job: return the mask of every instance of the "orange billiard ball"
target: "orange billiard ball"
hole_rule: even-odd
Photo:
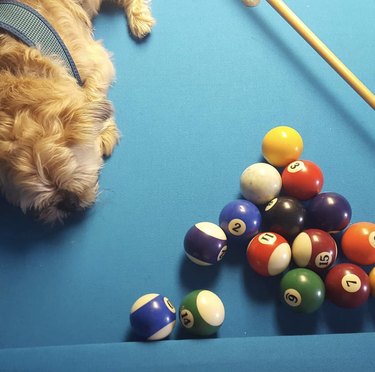
[[[359,222],[353,224],[343,233],[341,244],[343,253],[348,259],[354,263],[361,265],[368,265],[375,264],[375,224],[368,222]]]

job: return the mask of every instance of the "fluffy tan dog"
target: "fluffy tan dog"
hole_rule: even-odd
[[[8,201],[20,207],[24,212],[31,211],[44,221],[51,222],[61,221],[72,212],[90,207],[95,201],[98,193],[98,176],[103,163],[103,157],[111,154],[119,138],[111,104],[105,97],[114,75],[114,69],[108,53],[101,44],[93,39],[91,18],[97,14],[102,0],[24,0],[23,2],[36,10],[49,21],[63,40],[74,60],[83,82],[82,86],[69,74],[65,66],[58,60],[42,55],[38,49],[29,47],[5,32],[0,32],[0,187]],[[147,0],[120,0],[116,2],[123,7],[127,15],[129,27],[134,36],[141,38],[149,33],[154,23]]]

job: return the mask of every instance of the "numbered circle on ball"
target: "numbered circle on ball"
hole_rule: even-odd
[[[225,255],[228,249],[227,245],[226,247],[225,245],[221,250],[219,254],[218,253],[217,261],[221,261]]]
[[[259,235],[258,240],[261,244],[269,245],[273,245],[276,241],[277,240],[277,236],[271,233],[267,232],[268,233],[263,233]]]
[[[348,274],[344,275],[341,281],[342,287],[343,287],[345,291],[352,293],[358,292],[360,290],[361,286],[361,281],[359,277],[357,275],[353,274]]]
[[[173,313],[176,313],[176,309],[175,308],[168,298],[166,297],[163,298],[165,304],[169,310]]]
[[[277,203],[278,199],[279,198],[275,198],[273,199],[266,205],[265,210],[266,211],[268,211],[273,208],[273,206]]]
[[[374,231],[370,233],[368,238],[369,240],[369,244],[370,242],[371,247],[375,248],[375,231]]]
[[[305,164],[301,161],[295,161],[288,166],[287,171],[290,173],[296,173],[304,169],[305,168]]]
[[[193,313],[186,309],[184,309],[180,311],[180,320],[182,325],[186,328],[192,328],[194,325],[194,318]]]
[[[298,307],[302,302],[302,298],[299,292],[296,290],[292,288],[285,290],[284,295],[284,299],[287,304],[292,307]]]
[[[228,225],[228,229],[232,235],[239,236],[243,235],[246,231],[247,225],[246,227],[246,223],[242,220],[240,219],[234,219],[230,221]]]
[[[332,255],[328,252],[322,252],[318,254],[315,259],[315,266],[321,269],[323,269],[327,267],[331,264],[333,259]]]

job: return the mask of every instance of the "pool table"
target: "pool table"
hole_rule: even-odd
[[[115,107],[117,122],[123,136],[111,158],[107,159],[100,178],[100,195],[96,205],[82,215],[74,215],[62,225],[51,226],[42,224],[0,199],[0,371],[207,371],[250,370],[254,371],[327,370],[371,370],[375,362],[375,299],[371,298],[358,309],[342,309],[327,300],[319,310],[311,314],[295,313],[281,303],[279,295],[280,276],[261,278],[250,269],[243,249],[230,249],[220,264],[208,267],[197,266],[186,258],[183,247],[184,235],[193,224],[203,221],[218,223],[219,212],[227,203],[240,197],[239,179],[243,170],[251,164],[262,161],[261,142],[266,132],[275,126],[288,125],[299,131],[305,142],[302,158],[314,161],[321,167],[325,177],[323,191],[338,192],[347,198],[352,208],[352,222],[375,221],[375,198],[372,194],[375,181],[375,113],[288,24],[264,1],[254,8],[246,8],[240,0],[197,0],[185,2],[174,0],[154,1],[152,7],[157,23],[150,37],[140,42],[130,37],[122,10],[105,4],[95,22],[95,34],[112,54],[118,77],[108,93]],[[293,10],[370,89],[375,90],[375,2],[371,0],[355,2],[346,0],[286,0]],[[199,288],[209,289],[219,295],[225,305],[226,319],[216,335],[202,339],[188,334],[178,325],[167,340],[145,343],[130,329],[129,312],[134,300],[146,293],[162,293],[177,307],[186,293]]]

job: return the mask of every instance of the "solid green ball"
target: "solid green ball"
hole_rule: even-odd
[[[324,301],[325,297],[325,288],[324,283],[320,276],[311,270],[303,268],[298,268],[288,271],[283,277],[281,281],[281,295],[284,303],[297,312],[311,313],[320,308]]]
[[[217,332],[224,320],[225,316],[225,311],[224,306],[220,298],[213,292],[206,290],[196,290],[189,293],[182,301],[179,310],[179,316],[181,324],[187,331],[199,336],[209,336]]]

